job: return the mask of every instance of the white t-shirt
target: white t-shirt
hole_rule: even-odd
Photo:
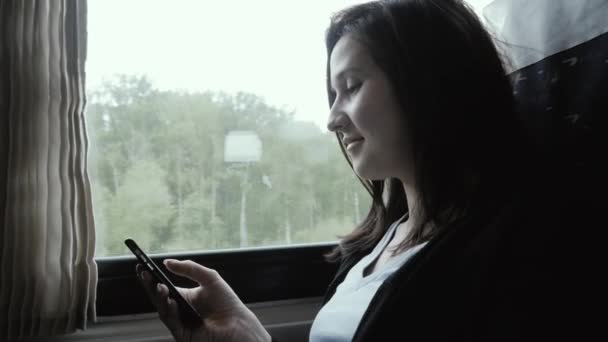
[[[384,250],[393,237],[397,227],[403,218],[393,223],[371,253],[363,258],[350,269],[343,282],[336,288],[336,292],[326,304],[321,308],[312,325],[309,340],[311,342],[347,342],[351,341],[363,315],[377,290],[388,277],[397,270],[418,251],[425,246],[426,242],[415,246],[390,259],[373,272],[364,277],[363,272]]]

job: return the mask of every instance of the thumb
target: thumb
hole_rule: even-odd
[[[203,266],[190,260],[182,261],[171,259],[165,259],[164,264],[168,270],[176,274],[190,279],[197,282],[202,286],[209,286],[222,280],[217,271]]]

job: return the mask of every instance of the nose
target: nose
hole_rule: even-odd
[[[343,111],[339,110],[335,104],[330,110],[327,127],[328,130],[332,132],[341,131],[348,125],[349,120],[347,116]]]

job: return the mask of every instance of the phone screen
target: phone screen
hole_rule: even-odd
[[[202,320],[201,316],[192,305],[183,298],[169,279],[153,261],[144,252],[132,239],[126,239],[125,244],[137,258],[144,268],[146,268],[158,282],[162,283],[169,288],[169,296],[177,302],[181,319],[186,325],[193,326],[197,326],[201,324]]]

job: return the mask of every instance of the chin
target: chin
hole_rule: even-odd
[[[374,181],[382,181],[388,178],[396,177],[395,174],[397,173],[388,172],[391,170],[386,163],[381,160],[373,160],[361,158],[352,158],[352,163],[353,169],[356,175],[363,179]]]
[[[360,178],[370,180],[380,180],[384,179],[377,173],[379,172],[374,172],[374,170],[364,163],[360,163],[355,161],[353,161],[353,168],[355,172]]]

